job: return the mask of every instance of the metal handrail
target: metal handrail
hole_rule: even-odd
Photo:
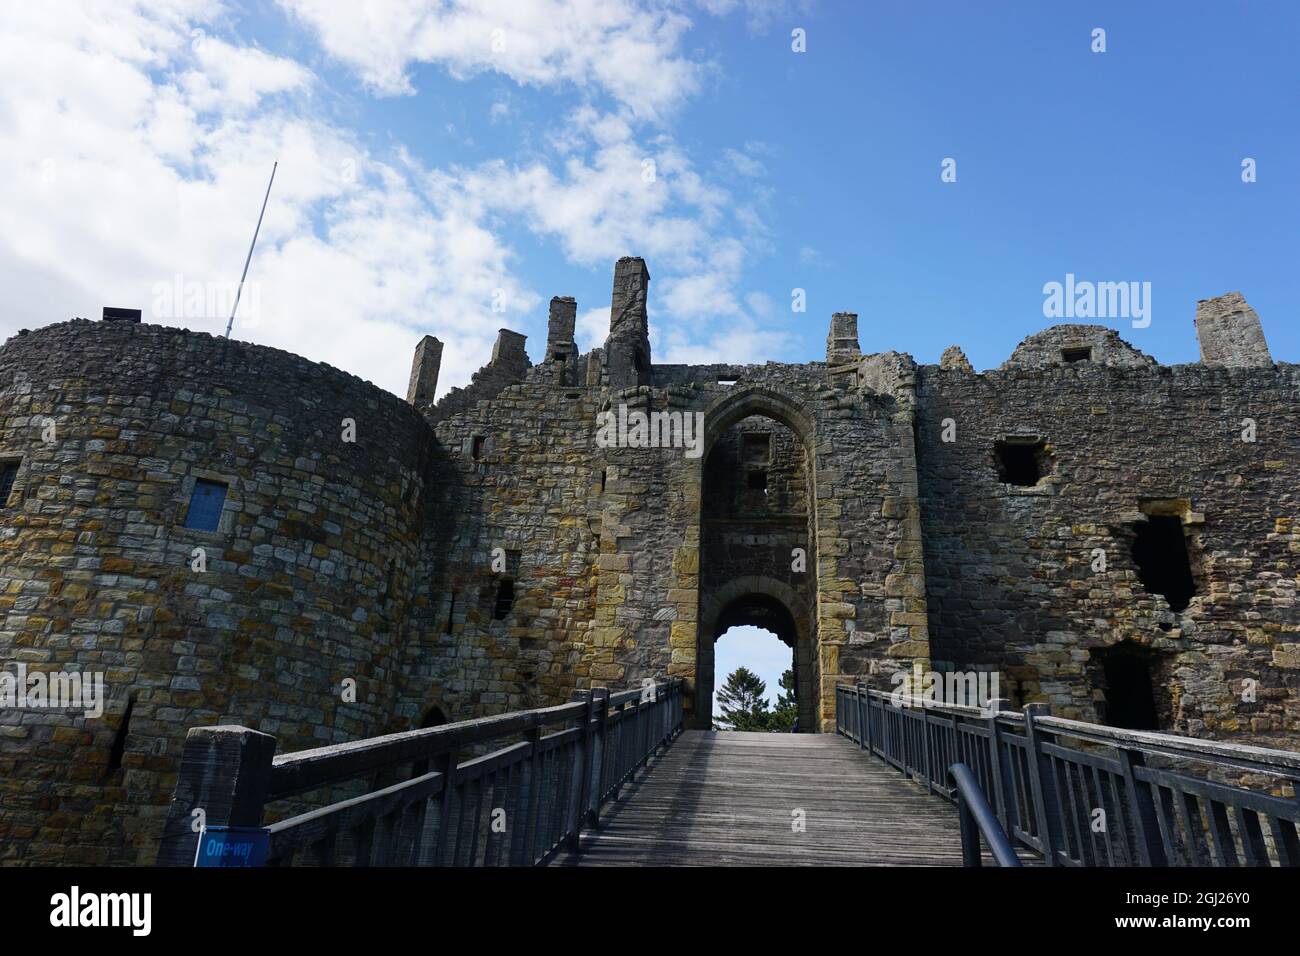
[[[1023,865],[970,768],[959,762],[950,766],[948,776],[957,794],[957,799],[964,866],[982,867],[980,840],[982,835],[999,867],[1019,867]]]

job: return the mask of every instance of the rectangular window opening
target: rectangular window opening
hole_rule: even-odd
[[[1036,486],[1046,473],[1046,442],[1040,439],[1018,437],[995,441],[994,453],[999,479],[1003,483],[1024,487]]]
[[[471,451],[472,459],[476,461],[481,460],[484,454],[486,437],[479,435],[475,435],[472,440]]]
[[[0,462],[0,511],[6,508],[15,483],[19,468],[20,462],[16,461]]]
[[[1062,349],[1062,354],[1063,360],[1067,363],[1072,363],[1090,361],[1092,356],[1092,351],[1091,347],[1070,347]]]
[[[768,473],[766,469],[756,469],[748,472],[748,486],[750,490],[756,491],[766,495],[768,490]]]
[[[770,460],[770,435],[765,433],[747,433],[742,436],[742,451],[743,459],[746,463],[759,464],[767,464]]]
[[[1147,519],[1134,525],[1135,536],[1132,548],[1132,556],[1138,569],[1139,580],[1147,592],[1164,596],[1173,611],[1180,612],[1186,609],[1195,593],[1195,588],[1182,518],[1172,515],[1149,514]]]
[[[191,497],[184,524],[186,528],[203,531],[213,532],[218,531],[228,489],[227,483],[197,478]]]
[[[495,620],[504,620],[509,616],[513,608],[514,594],[514,581],[508,578],[503,578],[498,583],[493,616]]]

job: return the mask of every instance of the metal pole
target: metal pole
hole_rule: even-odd
[[[225,337],[229,339],[235,317],[252,256],[262,222],[278,163],[275,161],[255,230],[242,273],[231,315],[225,331]]]

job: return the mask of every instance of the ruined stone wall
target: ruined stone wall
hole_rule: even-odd
[[[414,723],[425,709],[435,705],[454,720],[567,701],[576,687],[588,685],[589,668],[579,662],[593,616],[597,542],[592,526],[602,478],[599,455],[594,440],[599,390],[535,383],[506,387],[497,396],[440,421],[430,480],[430,507],[413,601],[415,605],[403,699],[404,717]],[[501,581],[510,580],[514,596],[510,612],[498,620],[494,612]],[[504,571],[492,567],[495,547],[503,551]]]
[[[409,592],[413,589],[424,478],[433,435],[418,413],[392,395],[347,374],[280,351],[152,325],[74,321],[14,337],[0,349],[0,460],[21,460],[17,482],[0,517],[0,662],[42,670],[104,671],[109,702],[102,719],[86,719],[80,711],[0,710],[0,862],[152,863],[186,731],[196,725],[239,723],[276,735],[286,751],[391,731]],[[193,482],[198,476],[230,483],[218,532],[183,528]],[[356,421],[355,443],[341,441],[344,418]],[[356,680],[355,704],[343,701],[344,679]],[[206,550],[206,571],[193,571],[194,548]],[[54,440],[44,442],[46,418],[54,421]]]
[[[1064,362],[1021,349],[1029,358],[980,375],[968,370],[923,366],[919,373],[917,444],[933,657],[963,667],[989,664],[1013,680],[1004,697],[1049,701],[1057,715],[1093,720],[1098,712],[1097,651],[1127,640],[1154,655],[1157,698],[1169,731],[1220,736],[1248,735],[1257,742],[1292,748],[1300,725],[1300,616],[1295,599],[1300,557],[1300,367],[1282,364],[1260,368],[1163,367],[1117,354],[1114,360]],[[1197,594],[1181,614],[1141,584],[1131,551],[1135,527],[1154,504],[1183,518]],[[994,458],[995,441],[1016,434],[1043,438],[1047,473],[1035,487],[1019,487],[1000,481]],[[1257,702],[1242,701],[1243,680],[1258,681]],[[1053,349],[1080,336],[1063,333],[1047,337]],[[1248,418],[1255,423],[1255,442],[1245,441]],[[1105,571],[1094,570],[1098,553],[1105,555]]]

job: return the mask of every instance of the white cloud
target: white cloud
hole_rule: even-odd
[[[192,32],[219,8],[193,0],[158,0],[145,5],[68,4],[58,18],[22,5],[6,5],[0,30],[0,179],[12,186],[0,208],[0,268],[8,293],[0,335],[78,315],[97,317],[102,304],[150,309],[156,287],[181,281],[229,284],[238,279],[273,159],[281,162],[250,276],[249,301],[261,305],[258,325],[236,324],[235,335],[336,365],[403,394],[412,347],[430,329],[446,342],[441,387],[463,383],[488,357],[496,329],[536,306],[540,298],[511,274],[509,249],[477,220],[456,207],[439,207],[416,183],[428,175],[406,156],[387,163],[360,149],[348,132],[318,119],[311,110],[312,74],[295,62]],[[154,317],[154,321],[220,333],[227,317],[204,310]],[[490,310],[497,290],[504,292],[505,316]]]
[[[671,4],[646,4],[625,0],[531,0],[368,0],[364,3],[329,0],[280,0],[281,4],[315,32],[324,51],[350,67],[373,91],[390,95],[414,93],[408,70],[415,64],[434,62],[459,79],[486,72],[497,72],[521,84],[539,86],[562,84],[607,94],[638,118],[662,117],[699,88],[702,66],[686,58],[677,47],[691,20]]]
[[[655,278],[650,301],[657,361],[759,360],[785,345],[787,336],[760,326],[772,310],[766,296],[744,286],[756,253],[766,249],[762,187],[750,178],[741,198],[700,172],[668,133],[639,134],[635,111],[579,107],[551,137],[551,151],[520,165],[495,160],[467,169],[430,169],[400,146],[377,156],[319,106],[321,83],[306,66],[214,34],[226,11],[206,0],[154,0],[124,4],[67,3],[59,18],[16,4],[0,11],[0,180],[11,186],[0,208],[0,279],[8,293],[0,335],[78,315],[96,318],[102,305],[150,308],[157,288],[179,281],[229,285],[238,278],[273,159],[280,163],[240,314],[258,312],[258,324],[237,323],[234,335],[328,362],[403,395],[413,344],[428,331],[446,342],[440,388],[464,383],[487,360],[498,327],[516,327],[541,304],[541,297],[518,277],[513,251],[497,232],[508,222],[558,245],[569,261],[605,274],[621,254],[644,255]],[[537,54],[511,67],[544,83],[580,69],[558,53],[544,54],[553,32],[528,14],[540,36],[526,40],[516,19],[507,35]],[[591,22],[610,35],[649,22],[650,40],[673,49],[678,25],[666,12],[648,14],[616,2]],[[583,307],[577,330],[584,349],[604,341],[609,307]],[[227,311],[207,309],[152,319],[220,334]],[[400,13],[395,3],[339,5],[380,24]],[[466,16],[467,4],[440,6],[438,17]],[[659,110],[688,87],[651,98]],[[357,41],[400,45],[404,33],[380,39]],[[762,154],[761,144],[746,144],[742,158]],[[595,71],[583,82],[605,82]]]

